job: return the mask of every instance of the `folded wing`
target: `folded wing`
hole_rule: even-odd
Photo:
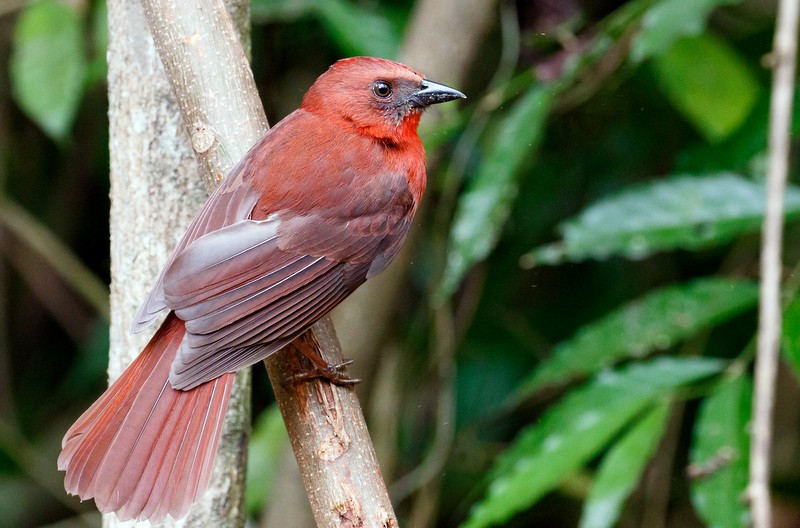
[[[167,306],[186,322],[186,334],[172,368],[170,379],[174,388],[189,389],[221,375],[258,362],[290,341],[339,303],[365,280],[370,261],[353,262],[281,250],[279,246],[281,221],[277,217],[271,220],[239,222],[199,238],[187,246],[174,260],[164,275],[164,293]]]

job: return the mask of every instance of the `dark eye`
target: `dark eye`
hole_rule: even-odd
[[[373,93],[377,96],[381,98],[385,98],[389,97],[392,93],[392,88],[390,84],[385,81],[380,80],[374,82],[372,88]]]

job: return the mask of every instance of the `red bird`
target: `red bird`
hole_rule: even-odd
[[[167,309],[169,315],[139,356],[65,434],[58,462],[68,492],[86,499],[93,497],[101,512],[115,512],[121,520],[180,518],[207,489],[235,371],[258,362],[294,339],[366,281],[388,267],[405,239],[426,184],[424,148],[416,132],[422,110],[429,105],[465,97],[461,92],[429,80],[406,66],[383,59],[360,57],[340,60],[319,77],[303,98],[301,106],[266,133],[250,150],[206,202],[171,255],[133,324],[133,331],[141,331]]]

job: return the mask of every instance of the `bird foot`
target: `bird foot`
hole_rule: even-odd
[[[326,363],[325,368],[314,363],[311,369],[305,372],[295,374],[289,377],[290,381],[301,382],[316,379],[325,379],[334,384],[344,386],[350,386],[361,382],[361,380],[356,378],[351,378],[344,372],[340,370],[354,362],[351,358],[340,363],[334,365]]]

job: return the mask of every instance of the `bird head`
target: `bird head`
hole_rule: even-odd
[[[384,59],[368,57],[354,57],[338,61],[320,76],[304,97],[302,108],[311,112],[321,114],[346,126],[355,128],[359,133],[384,141],[397,142],[410,137],[415,138],[421,112],[430,105],[466,97],[460,92],[447,86],[426,79],[422,74],[402,64]]]

